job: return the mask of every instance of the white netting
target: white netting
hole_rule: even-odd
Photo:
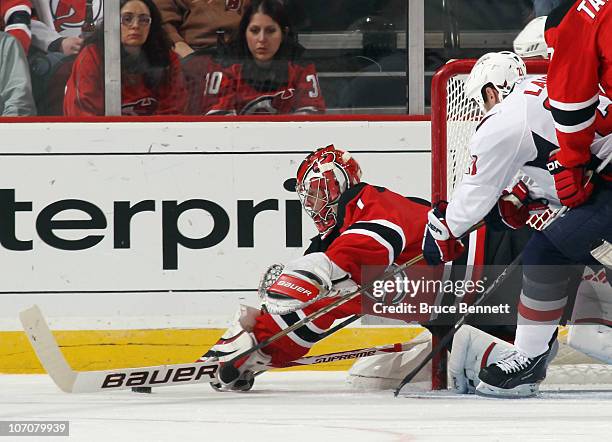
[[[469,142],[483,116],[482,112],[476,103],[468,100],[464,93],[464,83],[467,78],[467,74],[452,76],[447,83],[447,95],[448,99],[447,110],[447,196],[449,201],[455,188],[461,179],[468,167],[470,162],[469,147]]]

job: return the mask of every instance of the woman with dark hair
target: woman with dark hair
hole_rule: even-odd
[[[311,113],[321,113],[325,111],[325,103],[321,92],[314,64],[305,64],[298,61],[303,49],[297,42],[286,8],[281,0],[253,0],[245,10],[239,26],[239,33],[231,49],[239,60],[224,71],[211,73],[207,94],[219,93],[220,98],[207,115],[224,115]]]
[[[187,97],[178,57],[172,52],[170,43],[161,25],[161,16],[153,0],[120,0],[121,38],[122,104],[122,115],[150,115],[183,114]],[[64,101],[64,114],[68,116],[81,116],[104,115],[104,72],[103,27],[101,25],[91,37],[75,61],[67,86]]]

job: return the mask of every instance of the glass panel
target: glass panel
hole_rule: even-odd
[[[430,107],[430,91],[431,77],[438,68],[451,59],[466,58],[477,58],[488,52],[506,50],[512,50],[513,40],[523,27],[535,16],[548,14],[552,8],[558,5],[561,0],[522,0],[507,2],[492,0],[426,0],[425,5],[425,37],[426,105]]]
[[[230,9],[217,11],[219,17],[235,17],[240,13],[246,17],[242,26],[236,22],[228,23],[217,36],[217,41],[202,47],[181,60],[185,72],[189,99],[186,113],[223,115],[242,114],[336,113],[346,112],[406,113],[406,55],[405,48],[406,0],[368,0],[356,2],[349,0],[286,0],[286,8],[276,8],[276,1],[267,0],[262,3],[264,14],[256,14],[238,1],[232,6],[240,6],[237,11]],[[197,38],[189,32],[189,26],[179,19],[170,32],[177,38],[184,38],[193,49]],[[182,42],[177,42],[174,49],[182,47]],[[255,7],[263,2],[253,1]],[[201,6],[203,16],[205,7]]]

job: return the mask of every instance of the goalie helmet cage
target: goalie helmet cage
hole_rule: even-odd
[[[431,103],[432,177],[432,203],[450,198],[463,173],[467,169],[470,159],[468,147],[470,139],[482,117],[482,112],[476,103],[468,100],[464,93],[464,82],[477,60],[473,59],[452,60],[438,70],[432,78]],[[432,360],[432,389],[442,389],[447,388],[446,352],[442,352]],[[546,74],[549,61],[542,59],[524,60],[529,74]],[[442,337],[434,334],[432,344],[434,348]]]

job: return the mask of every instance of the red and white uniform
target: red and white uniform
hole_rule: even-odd
[[[312,63],[304,65],[293,62],[287,62],[286,81],[276,87],[263,89],[258,88],[245,78],[243,64],[239,63],[232,65],[222,72],[222,78],[220,84],[219,101],[209,110],[208,115],[242,115],[265,114],[321,113],[326,111],[325,102],[321,92],[315,67]]]
[[[578,0],[563,7],[556,8],[547,19],[545,35],[547,45],[554,50],[548,73],[549,97],[561,150],[556,158],[566,167],[574,167],[588,163],[590,156],[589,147],[594,138],[596,113],[600,93],[612,98],[612,7],[609,0]]]
[[[420,254],[423,232],[430,207],[425,201],[409,199],[389,190],[364,183],[360,183],[343,193],[338,206],[337,224],[323,239],[320,235],[315,237],[304,258],[318,252],[323,252],[334,268],[358,285],[362,283],[362,267],[367,266],[388,266],[393,263],[401,264]],[[320,339],[320,335],[330,328],[334,320],[361,313],[361,299],[356,298],[292,332],[264,348],[263,352],[271,356],[273,364],[294,360],[304,355]],[[336,297],[322,299],[301,310],[282,315],[264,314],[258,317],[253,331],[258,342],[262,342],[282,329],[287,328],[307,315],[334,301]],[[332,272],[332,283],[335,278]],[[339,281],[335,281],[335,288]]]
[[[122,73],[122,115],[140,116],[149,115],[164,115],[183,114],[187,98],[181,69],[178,58],[172,51],[170,57],[171,63],[168,74],[169,78],[153,88],[146,85],[142,74]],[[64,101],[64,115],[69,116],[97,116],[104,115],[104,84],[102,56],[98,48],[94,45],[89,45],[81,51],[73,66],[71,75],[68,81]]]
[[[31,43],[31,32],[29,22],[32,12],[32,4],[30,0],[0,0],[0,29],[16,37],[22,45],[27,54]]]
[[[557,134],[549,106],[546,76],[539,77],[534,76],[517,83],[512,93],[488,112],[483,119],[471,140],[469,148],[472,162],[453,194],[446,211],[446,221],[454,237],[460,237],[474,225],[484,218],[496,204],[504,189],[512,185],[514,177],[520,172],[530,177],[535,183],[529,186],[530,197],[535,199],[542,198],[548,200],[552,206],[560,206],[553,179],[546,167],[550,152],[558,148]],[[599,132],[609,132],[612,126],[611,101],[602,95],[596,114],[597,133],[588,150],[589,160],[592,155],[604,160],[612,153],[612,136],[602,137]]]

